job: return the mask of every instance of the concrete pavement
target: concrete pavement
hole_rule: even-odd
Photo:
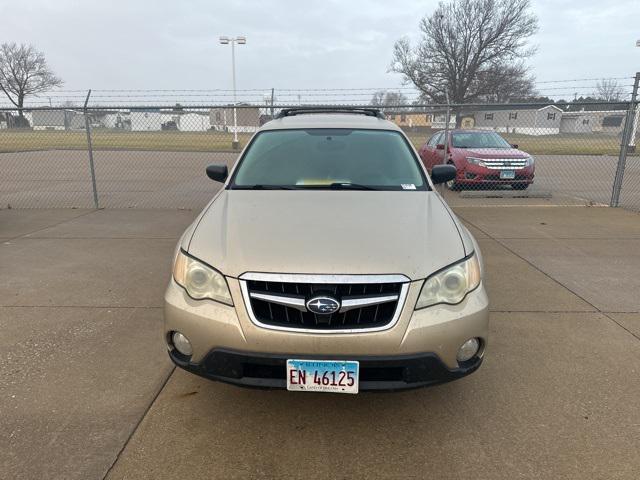
[[[121,210],[0,211],[0,329],[0,407],[4,436],[0,436],[0,465],[7,478],[248,478],[252,477],[335,478],[636,478],[640,467],[640,411],[637,400],[640,395],[640,308],[637,274],[640,269],[640,214],[602,208],[464,208],[455,209],[478,238],[484,253],[492,308],[490,345],[484,366],[472,376],[450,384],[405,393],[346,396],[245,390],[207,381],[170,367],[160,336],[161,300],[175,239],[197,212]]]
[[[178,208],[201,209],[220,186],[205,176],[205,167],[214,162],[225,163],[230,167],[236,162],[237,152],[192,152],[142,151],[116,149],[94,151],[95,171],[100,206],[108,208]],[[0,153],[0,207],[5,208],[10,204],[13,208],[72,207],[93,207],[93,199],[87,151],[76,150],[51,150],[9,153]],[[529,206],[534,205],[609,205],[618,157],[607,155],[538,155],[536,159],[535,183],[526,191],[513,191],[506,187],[507,193],[518,194],[519,198],[494,198],[497,192],[490,190],[480,190],[486,197],[466,198],[458,192],[442,191],[451,206],[500,205]],[[620,205],[636,211],[640,210],[640,157],[629,156],[627,161]]]
[[[0,438],[0,478],[92,479],[104,476],[172,370],[161,336],[162,313],[160,308],[163,289],[169,275],[170,261],[176,238],[195,216],[195,212],[55,210],[0,210],[0,330],[0,405],[2,432]]]

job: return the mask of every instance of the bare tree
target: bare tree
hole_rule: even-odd
[[[528,72],[527,68],[521,63],[515,63],[511,64],[497,64],[478,73],[480,81],[486,85],[486,90],[481,99],[491,102],[502,103],[512,101],[521,101],[528,98],[535,97],[537,94],[535,87],[534,79]]]
[[[623,89],[615,79],[603,79],[596,83],[596,91],[594,95],[598,100],[602,100],[608,102],[613,102],[620,101],[624,94]]]
[[[379,107],[390,107],[407,105],[409,99],[401,92],[397,92],[384,90],[380,90],[375,92],[371,100],[371,105]]]
[[[522,97],[533,93],[533,81],[522,60],[535,53],[535,49],[527,46],[527,40],[538,30],[537,17],[530,13],[530,0],[452,0],[448,3],[440,2],[434,13],[420,21],[421,41],[414,48],[405,37],[396,42],[390,70],[402,74],[405,83],[411,83],[420,90],[425,100],[440,103],[446,102],[461,103],[490,99],[504,101],[513,96]]]
[[[12,104],[16,106],[21,117],[25,98],[29,96],[48,91],[63,84],[62,80],[54,74],[47,64],[44,54],[30,45],[11,43],[5,43],[0,46],[0,88],[6,95]]]
[[[386,94],[386,90],[379,90],[374,93],[370,102],[372,106],[380,106],[384,105],[384,99]]]

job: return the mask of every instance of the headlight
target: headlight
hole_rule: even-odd
[[[173,275],[176,282],[183,287],[190,296],[195,299],[203,299],[207,298],[230,305],[234,305],[225,279],[221,273],[199,261],[179,251],[176,257],[173,271]]]
[[[472,164],[482,166],[484,167],[485,165],[484,160],[479,158],[471,157],[467,157],[467,161]]]
[[[533,157],[527,157],[526,160],[526,166],[532,166],[534,165],[534,161]]]
[[[418,309],[441,303],[452,304],[457,304],[461,302],[469,292],[477,288],[480,282],[480,266],[476,255],[474,253],[472,256],[459,263],[449,267],[442,271],[429,277],[424,283],[415,308]]]

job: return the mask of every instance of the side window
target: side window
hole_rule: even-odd
[[[554,113],[549,112],[547,115],[547,120],[555,120],[556,116],[556,115],[555,111]]]
[[[492,113],[485,113],[484,119],[487,120],[493,120],[494,116],[494,114]]]
[[[440,134],[441,133],[437,133],[433,135],[428,142],[427,145],[431,147],[435,147],[437,140]]]

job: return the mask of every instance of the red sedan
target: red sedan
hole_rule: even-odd
[[[517,149],[517,145],[511,145],[499,135],[493,131],[471,130],[451,130],[445,143],[445,131],[436,132],[420,149],[419,154],[429,173],[434,165],[445,164],[453,164],[457,170],[457,177],[446,184],[452,190],[468,187],[493,187],[503,185],[510,185],[513,189],[523,190],[533,183],[535,170],[534,159],[527,153]]]

